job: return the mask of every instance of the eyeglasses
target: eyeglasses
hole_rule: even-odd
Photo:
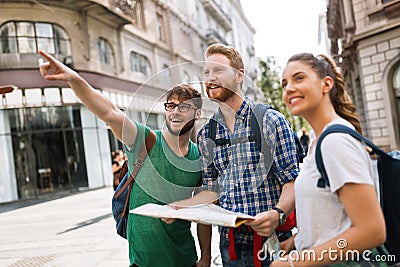
[[[197,110],[195,109],[198,109],[189,104],[185,103],[176,104],[174,103],[164,103],[165,110],[170,112],[174,111],[177,106],[180,112],[187,112],[191,109]]]

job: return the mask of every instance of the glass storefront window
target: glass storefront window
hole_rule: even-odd
[[[30,108],[20,109],[13,109],[9,111],[10,117],[10,126],[12,132],[17,132],[33,130],[45,130],[52,129],[73,128],[81,126],[80,119],[79,106],[65,106],[61,107],[53,106],[47,107]]]
[[[79,188],[88,186],[87,175],[79,106],[65,106],[63,107],[47,107],[12,109],[8,110],[11,131],[18,191],[20,199],[27,199],[37,197],[38,195],[50,193],[58,191],[73,191]]]

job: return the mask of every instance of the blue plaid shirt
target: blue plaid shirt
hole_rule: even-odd
[[[220,110],[213,117],[217,122],[216,139],[230,139],[232,144],[216,145],[209,138],[209,123],[203,126],[198,135],[198,143],[201,156],[203,189],[219,192],[219,205],[223,208],[235,212],[242,212],[253,216],[261,212],[269,210],[278,202],[282,185],[292,181],[297,177],[299,170],[295,143],[290,126],[285,117],[279,112],[269,108],[263,117],[262,131],[269,149],[262,149],[261,154],[254,141],[247,141],[252,134],[250,124],[252,109],[255,104],[250,99],[246,98],[235,115],[235,123],[233,132],[226,126]],[[235,243],[251,244],[254,236],[246,231],[242,231],[235,234]],[[220,233],[228,240],[228,227],[220,227]],[[218,173],[212,172],[211,161]]]

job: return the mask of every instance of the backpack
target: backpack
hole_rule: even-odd
[[[259,122],[263,123],[263,118],[268,109],[273,109],[270,105],[266,104],[256,104],[252,111],[251,121],[250,122],[250,126],[252,131],[255,136],[255,140],[257,147],[260,152],[262,151],[262,144],[267,142],[265,140],[261,134],[262,130],[260,128]],[[295,133],[292,129],[292,135],[295,141],[296,148],[297,154],[296,154],[298,162],[302,163],[304,158],[306,157],[307,151],[305,151],[296,132]]]
[[[112,212],[116,225],[117,234],[126,239],[128,238],[126,232],[128,219],[130,194],[134,184],[135,179],[147,156],[150,152],[154,145],[156,141],[156,134],[152,131],[150,131],[146,138],[144,143],[141,149],[138,157],[135,163],[134,168],[128,177],[128,161],[126,160],[123,165],[120,172],[119,179],[120,177],[120,182],[117,188],[114,193],[112,200]]]
[[[261,133],[259,122],[263,123],[263,117],[268,109],[274,109],[270,105],[266,104],[257,104],[252,108],[252,112],[250,122],[250,127],[253,134],[249,136],[247,141],[251,142],[253,140],[256,144],[257,148],[259,152],[262,152],[264,145],[267,143]],[[225,145],[231,145],[231,140],[227,139],[216,139],[217,122],[214,115],[209,121],[209,131],[206,137],[210,139],[214,142],[216,146]],[[303,147],[296,133],[292,129],[292,134],[295,141],[297,153],[297,159],[301,164],[306,155],[306,151],[304,151]],[[214,174],[215,167],[213,163],[211,167]]]
[[[254,141],[259,152],[262,152],[267,143],[264,137],[261,133],[260,123],[259,122],[263,123],[263,118],[268,109],[273,109],[270,105],[266,104],[257,104],[252,108],[252,112],[250,120],[250,126],[252,135],[248,137],[248,142]],[[227,139],[216,139],[217,122],[214,116],[209,120],[209,131],[206,137],[213,141],[216,146],[225,145],[231,145],[231,140]],[[285,223],[277,228],[278,231],[282,231],[284,232],[289,231],[296,226],[295,212],[292,212],[287,218]],[[301,163],[306,155],[306,153],[304,150],[296,133],[292,129],[292,134],[295,141],[297,153],[297,160]],[[211,161],[210,166],[214,177],[218,177],[218,172],[215,167],[213,161]],[[264,153],[265,155],[268,153]]]
[[[364,137],[356,131],[343,125],[331,125],[322,133],[317,142],[315,154],[316,164],[321,176],[317,184],[318,187],[323,188],[330,185],[329,180],[324,165],[321,152],[321,143],[325,136],[334,132],[346,133],[352,136],[372,149],[372,153],[376,154],[378,158],[379,187],[380,191],[380,201],[386,224],[387,239],[384,244],[390,255],[394,255],[395,259],[391,258],[390,263],[400,262],[400,203],[399,199],[400,189],[400,158],[394,158],[394,155],[400,153],[397,151],[387,153],[368,139]]]

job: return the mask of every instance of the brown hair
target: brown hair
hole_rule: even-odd
[[[166,99],[167,101],[171,99],[172,98],[176,98],[180,100],[178,101],[184,102],[182,101],[192,100],[197,109],[201,109],[202,107],[202,99],[201,95],[196,89],[191,86],[187,84],[181,84],[176,86],[169,90],[166,94]]]
[[[355,106],[346,90],[344,78],[340,70],[337,66],[335,62],[332,57],[325,55],[319,55],[316,57],[309,53],[301,53],[293,56],[289,59],[287,63],[295,61],[301,61],[307,64],[317,73],[318,77],[322,79],[327,76],[331,77],[334,81],[334,85],[329,94],[331,101],[336,113],[341,117],[350,122],[355,128],[358,132],[362,134],[362,131],[359,119]]]
[[[221,54],[225,56],[229,59],[231,63],[230,66],[235,69],[238,70],[244,70],[244,66],[242,58],[240,54],[235,48],[218,43],[214,44],[213,44],[208,47],[205,53],[205,57],[212,56],[210,55],[217,54]]]

